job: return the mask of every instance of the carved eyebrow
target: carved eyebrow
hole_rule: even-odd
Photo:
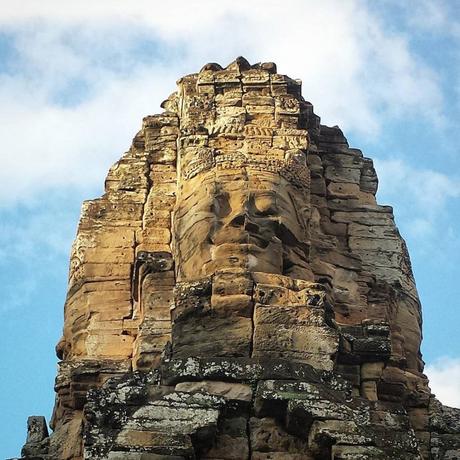
[[[262,190],[258,189],[250,192],[254,197],[266,197],[268,196],[272,197],[276,197],[276,192],[269,190]]]

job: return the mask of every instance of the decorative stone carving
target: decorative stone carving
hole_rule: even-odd
[[[212,63],[178,81],[178,90],[163,103],[164,114],[145,117],[129,151],[109,170],[103,197],[84,203],[78,234],[73,247],[63,337],[56,348],[61,361],[56,382],[57,400],[52,422],[53,434],[48,437],[41,419],[24,447],[23,458],[48,459],[260,459],[444,459],[460,457],[460,410],[443,407],[430,392],[421,357],[421,313],[407,249],[395,225],[391,208],[376,204],[377,178],[371,161],[349,145],[339,128],[322,126],[311,105],[301,97],[301,82],[277,73],[274,63],[250,64],[242,57],[225,67]]]

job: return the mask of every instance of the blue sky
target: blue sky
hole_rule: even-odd
[[[460,296],[460,156],[460,2],[456,0],[411,0],[349,1],[270,0],[176,1],[167,6],[145,0],[126,2],[111,0],[67,2],[65,6],[58,0],[20,0],[0,8],[0,274],[1,362],[0,393],[2,412],[0,458],[16,456],[24,442],[26,417],[32,414],[50,415],[54,399],[53,389],[56,361],[53,348],[61,333],[69,253],[82,201],[100,195],[108,167],[127,149],[144,116],[158,112],[160,103],[174,90],[177,77],[198,70],[208,61],[227,64],[240,54],[252,61],[276,61],[280,72],[302,79],[304,97],[313,103],[324,124],[341,126],[352,145],[374,159],[380,179],[379,202],[394,205],[398,226],[408,243],[424,313],[424,356],[434,392],[446,403],[460,407],[460,310],[457,303]]]

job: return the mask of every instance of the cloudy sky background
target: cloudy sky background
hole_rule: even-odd
[[[424,310],[424,355],[433,390],[444,403],[460,407],[460,282],[460,158],[460,2],[453,0],[312,1],[308,0],[216,0],[160,2],[144,0],[82,0],[66,2],[55,0],[18,0],[0,5],[0,309],[2,358],[0,379],[2,458],[16,456],[24,442],[26,417],[32,414],[50,415],[54,397],[52,389],[55,372],[54,346],[61,332],[69,249],[74,236],[82,200],[100,196],[107,168],[128,148],[145,115],[159,112],[159,105],[174,89],[178,76],[197,71],[207,62],[215,61],[225,65],[241,54],[251,62],[276,61],[280,72],[303,80],[303,96],[313,103],[324,124],[341,126],[352,145],[374,159],[380,179],[379,202],[394,205],[397,223],[407,241]]]

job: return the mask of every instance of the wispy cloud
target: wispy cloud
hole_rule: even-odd
[[[452,358],[446,357],[438,360],[433,363],[426,366],[425,371],[429,378],[432,391],[443,404],[454,407],[460,408],[460,358]]]
[[[3,186],[0,195],[0,203],[5,204],[27,200],[33,194],[50,187],[81,187],[86,188],[103,183],[103,178],[110,165],[129,147],[131,138],[141,127],[141,113],[147,114],[151,111],[150,100],[160,100],[166,85],[163,81],[171,79],[163,77],[166,72],[158,70],[154,78],[150,77],[144,72],[138,72],[129,79],[110,79],[97,96],[70,108],[49,104],[33,107],[13,101],[14,94],[5,96],[3,110],[0,108],[0,116],[3,157],[0,178]]]
[[[397,211],[401,218],[401,224],[408,235],[416,240],[438,235],[442,231],[445,238],[459,238],[458,233],[446,226],[445,214],[449,206],[460,208],[460,177],[452,176],[430,169],[418,169],[401,159],[394,159],[382,160],[376,159],[375,164],[379,178],[379,196],[382,201],[389,203],[398,203]]]
[[[6,4],[0,13],[0,24],[7,35],[13,52],[7,72],[0,76],[0,133],[2,144],[0,179],[4,185],[0,203],[11,203],[23,200],[44,186],[89,185],[99,182],[110,163],[117,159],[139,127],[142,115],[157,112],[159,104],[173,89],[175,79],[209,61],[218,61],[225,64],[241,53],[252,60],[276,60],[281,71],[304,80],[304,96],[313,102],[326,124],[340,124],[344,129],[370,136],[377,136],[386,117],[423,116],[437,123],[442,119],[443,101],[435,72],[412,54],[405,33],[389,32],[377,15],[368,10],[363,2],[331,0],[320,3],[309,1],[221,1],[218,9],[212,1],[180,1],[153,8],[149,1],[123,2],[83,0],[70,6],[56,0],[45,0],[38,5],[35,1],[22,1],[21,8]]]
[[[409,24],[418,28],[422,31],[426,32],[458,35],[460,31],[460,21],[458,20],[458,2],[454,0],[409,0],[403,3],[398,2],[405,10]]]
[[[25,326],[21,311],[43,328],[47,318],[58,318],[42,305],[50,300],[60,312],[62,301],[56,298],[57,290],[64,296],[65,273],[80,201],[99,194],[108,168],[126,150],[144,115],[158,112],[160,102],[173,90],[176,77],[198,70],[205,62],[216,61],[225,64],[242,54],[252,61],[277,61],[279,71],[303,80],[303,95],[313,103],[324,124],[339,125],[356,138],[382,139],[387,121],[427,122],[435,127],[443,124],[447,109],[459,103],[458,94],[446,96],[446,86],[455,87],[458,73],[446,79],[413,42],[413,32],[460,37],[449,0],[378,1],[407,12],[403,26],[395,24],[394,17],[367,0],[250,0],[176,0],[172,2],[93,0],[66,2],[59,0],[22,0],[18,2],[3,2],[0,12],[0,145],[0,311],[15,326],[4,334],[5,343],[12,343]],[[376,164],[381,177],[381,197],[405,211],[405,224],[420,238],[430,237],[434,241],[457,238],[458,230],[441,218],[459,198],[457,178],[390,160]],[[458,359],[451,364],[427,366],[434,390],[444,403],[458,405],[458,386]],[[12,423],[6,440],[18,444],[6,456],[13,456],[21,449],[23,421],[16,404],[8,418]],[[43,403],[42,398],[26,390],[24,401]],[[449,294],[436,292],[436,305]],[[39,374],[46,373],[41,357]],[[54,375],[54,364],[46,371]]]
[[[44,289],[53,293],[57,286],[50,286],[50,281],[58,280],[61,289],[65,284],[67,267],[71,241],[75,233],[77,217],[80,207],[81,196],[77,193],[65,193],[48,190],[46,194],[38,195],[26,203],[13,209],[0,209],[0,315],[14,311],[18,312],[24,307],[34,303],[33,298],[44,297]]]

